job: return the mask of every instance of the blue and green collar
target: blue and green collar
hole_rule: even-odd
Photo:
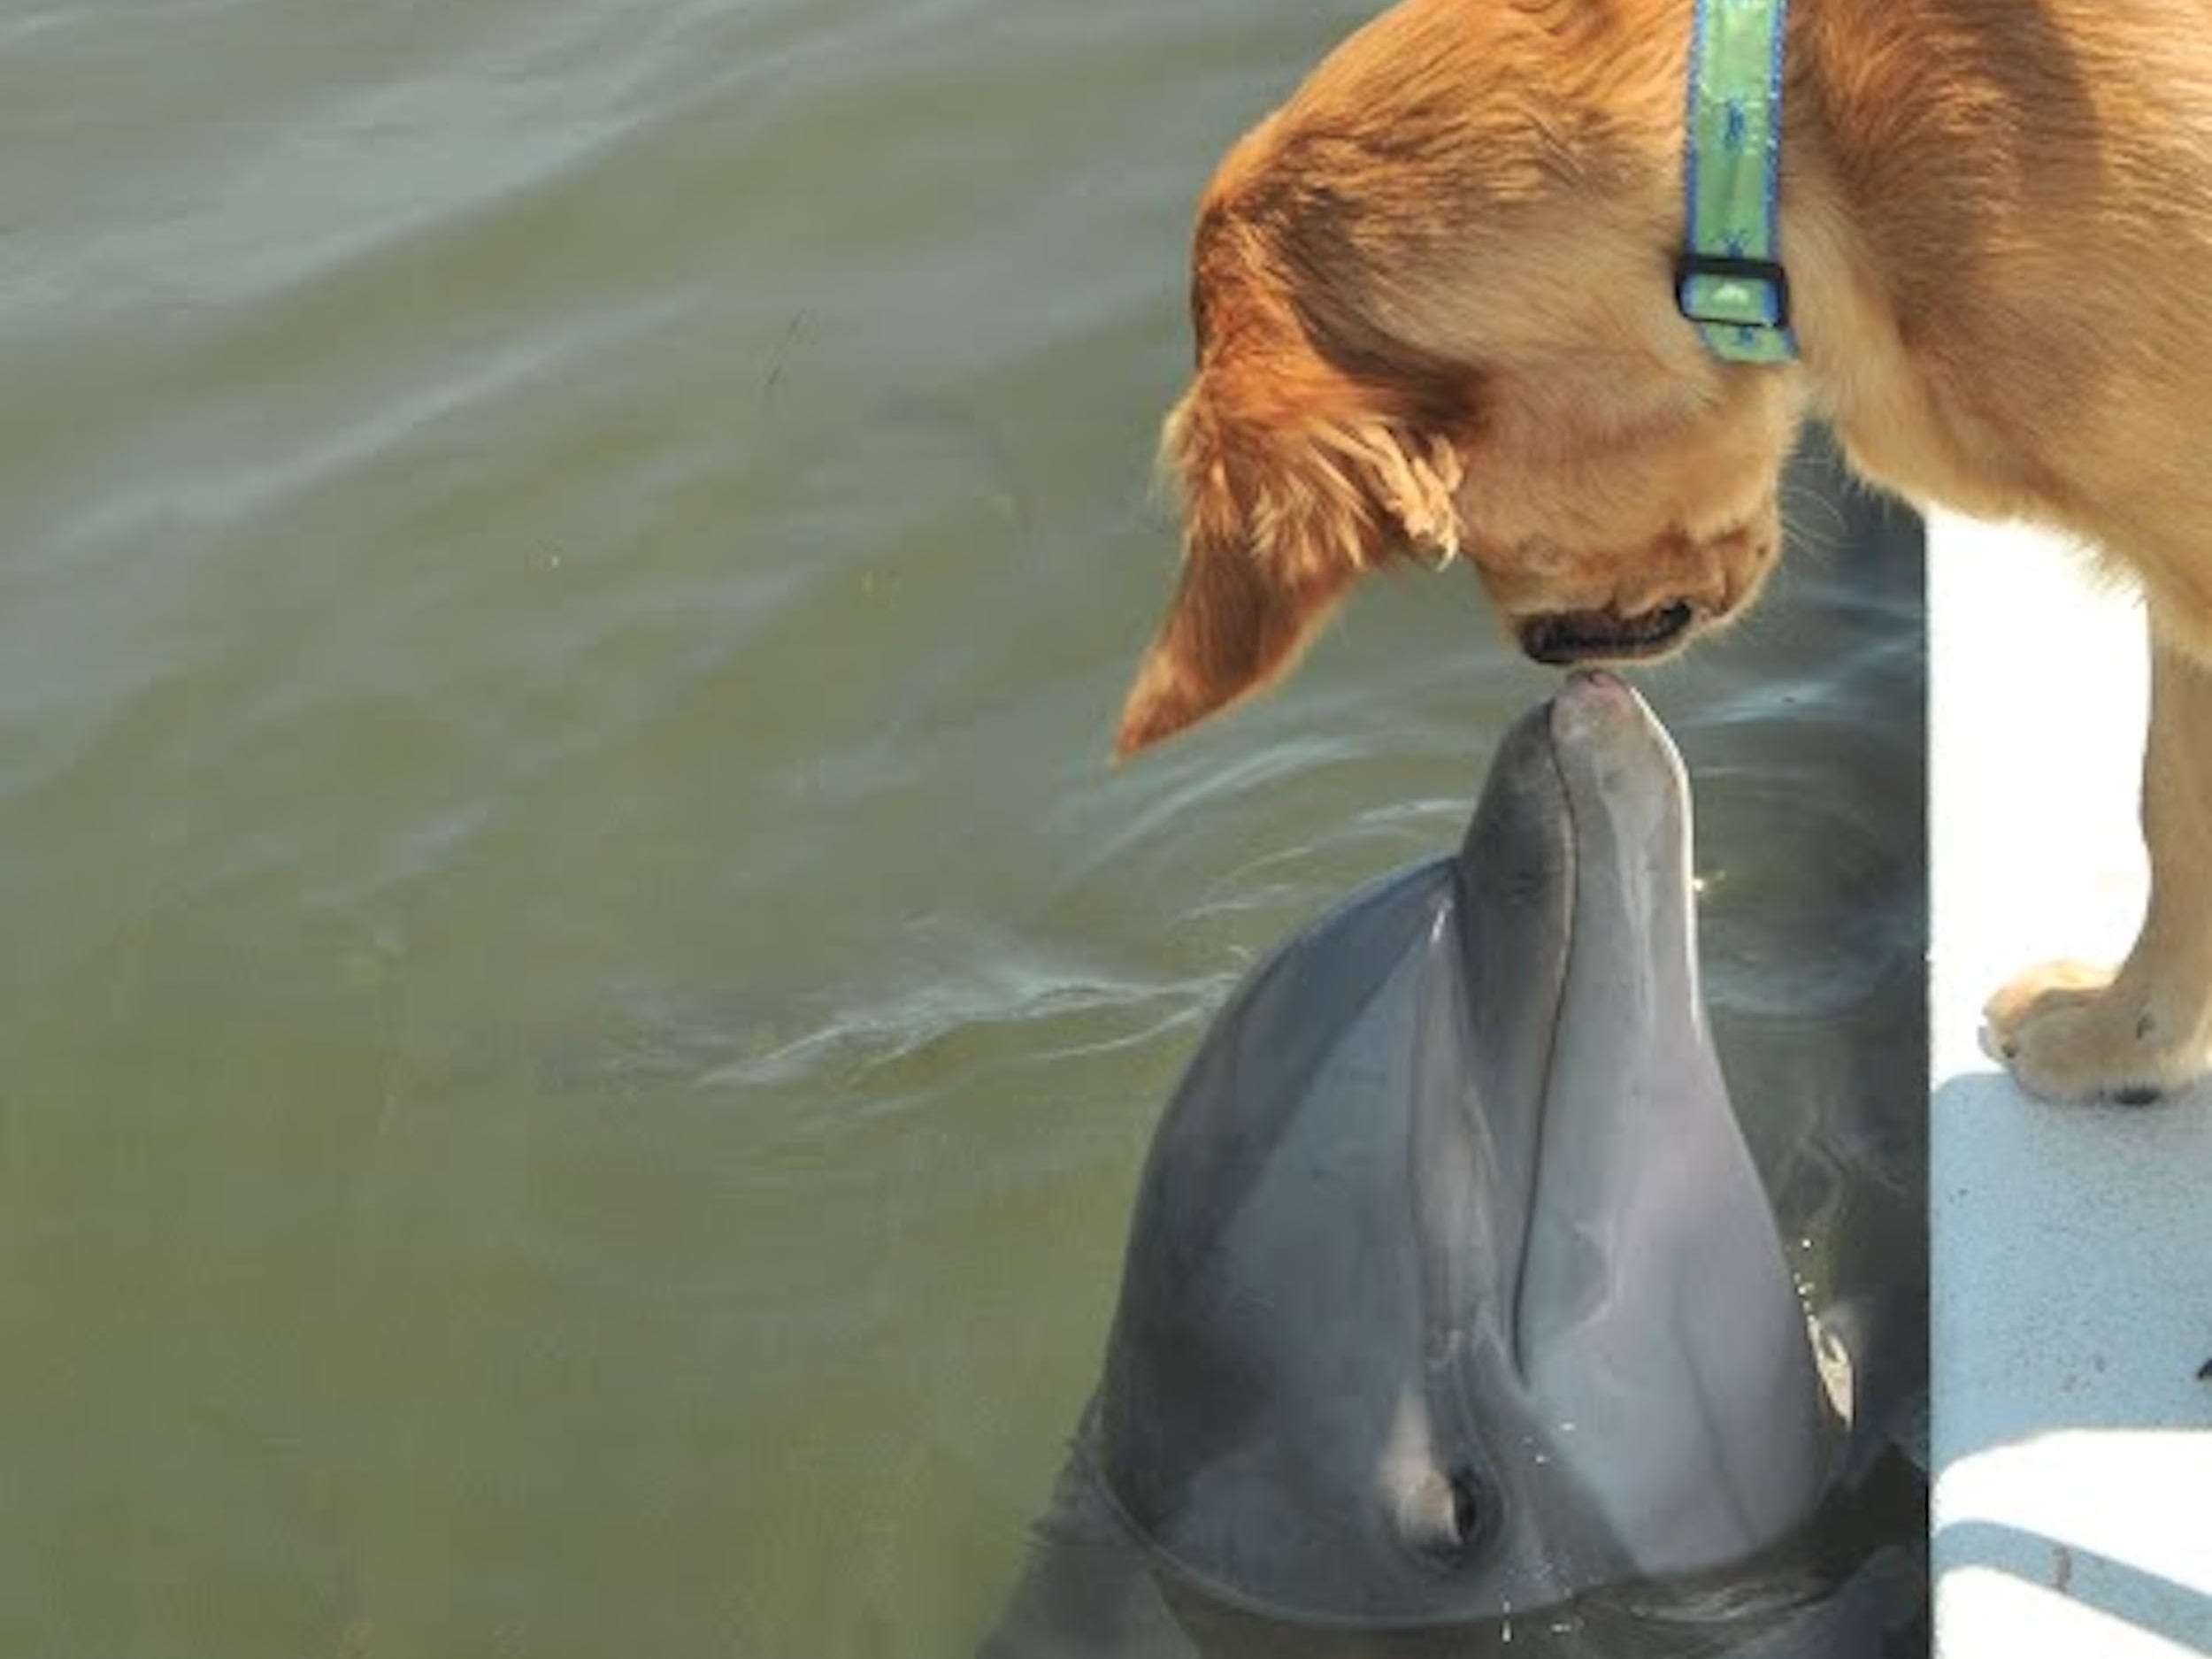
[[[1728,361],[1773,364],[1798,354],[1791,326],[1788,284],[1779,257],[1779,176],[1782,138],[1783,50],[1788,0],[1696,0],[1686,147],[1686,246],[1677,270],[1677,302],[1716,355]]]

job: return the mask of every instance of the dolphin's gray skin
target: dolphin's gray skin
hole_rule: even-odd
[[[1804,1316],[1707,1033],[1695,954],[1686,781],[1673,744],[1624,683],[1583,676],[1506,737],[1463,850],[1362,897],[1286,949],[1241,989],[1196,1057],[1157,1133],[1138,1204],[1098,1412],[1102,1471],[1115,1505],[1165,1562],[1222,1598],[1303,1620],[1425,1624],[1552,1606],[1598,1585],[1705,1569],[1754,1555],[1807,1519],[1816,1504],[1832,1448]]]
[[[1136,1208],[1105,1374],[1056,1496],[1043,1547],[987,1655],[1188,1654],[1209,1627],[1233,1647],[1240,1620],[1311,1632],[1455,1627],[1540,1632],[1543,1613],[1617,1586],[1683,1581],[1772,1549],[1810,1519],[1838,1463],[1837,1428],[1766,1197],[1732,1111],[1709,1035],[1698,979],[1686,780],[1674,746],[1638,696],[1611,676],[1582,674],[1507,735],[1461,851],[1384,881],[1292,941],[1240,987],[1201,1047],[1158,1128]]]

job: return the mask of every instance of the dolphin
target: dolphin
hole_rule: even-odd
[[[1238,988],[1202,1041],[1158,1126],[1140,1187],[1104,1368],[1029,1571],[983,1652],[991,1658],[1188,1653],[1205,1630],[1272,1629],[1238,1651],[1288,1651],[1280,1632],[1502,1628],[1627,1586],[1713,1584],[1803,1532],[1841,1467],[1849,1398],[1827,1374],[1715,1056],[1699,981],[1686,773],[1671,740],[1632,688],[1606,673],[1583,672],[1505,736],[1462,846],[1362,892],[1282,948]],[[1893,1619],[1914,1586],[1885,1582],[1858,1593],[1882,1604],[1859,1628]],[[1828,1651],[1786,1638],[1774,1653]]]

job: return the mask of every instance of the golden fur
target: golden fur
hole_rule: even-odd
[[[2117,976],[2059,964],[2023,975],[1990,1003],[1990,1040],[2030,1087],[2055,1098],[2149,1094],[2203,1074],[2212,1052],[2212,457],[2202,433],[2212,407],[2212,4],[2205,0],[1795,0],[1787,38],[1783,237],[1802,361],[1777,367],[1719,363],[1675,311],[1670,272],[1682,240],[1681,150],[1691,0],[1406,0],[1350,38],[1227,156],[1202,200],[1192,255],[1196,375],[1168,420],[1163,452],[1186,502],[1186,556],[1174,600],[1131,690],[1118,742],[1130,754],[1279,679],[1359,574],[1400,557],[1466,557],[1510,629],[1547,659],[1649,653],[1741,613],[1776,557],[1778,474],[1807,414],[1827,420],[1861,473],[1913,499],[2070,530],[2147,595],[2155,684],[2143,803],[2154,891],[2139,941]]]

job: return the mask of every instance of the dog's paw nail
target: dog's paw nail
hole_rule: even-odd
[[[2162,1090],[2150,1087],[2135,1087],[2116,1090],[2112,1098],[2117,1104],[2127,1107],[2145,1107],[2158,1103],[2162,1098]]]
[[[2208,1359],[2197,1372],[2197,1379],[2201,1381],[2212,1382],[2212,1359]]]
[[[2019,1044],[2016,1041],[2005,1041],[2001,1046],[2001,1056],[2008,1062],[2015,1060],[2019,1056]]]

